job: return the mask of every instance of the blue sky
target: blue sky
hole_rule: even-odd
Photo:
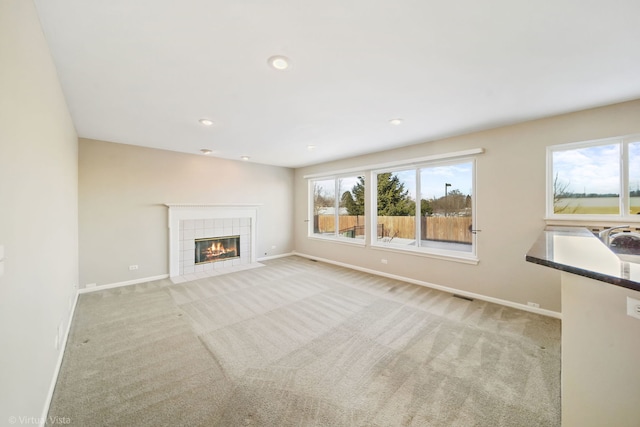
[[[426,199],[439,198],[445,196],[445,184],[448,183],[452,185],[446,189],[448,192],[455,189],[459,190],[464,194],[471,194],[472,190],[472,163],[462,163],[460,164],[422,168],[420,177],[421,183],[422,198]],[[410,193],[412,198],[416,199],[415,176],[415,170],[396,172],[405,185],[405,187]]]
[[[553,178],[557,174],[560,182],[568,185],[566,191],[577,193],[595,193],[599,194],[614,193],[620,193],[620,144],[612,144],[553,152]],[[631,190],[635,190],[640,184],[640,142],[629,144],[630,168],[629,184]]]

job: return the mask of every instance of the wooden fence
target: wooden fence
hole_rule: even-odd
[[[446,241],[466,243],[472,243],[472,217],[422,217],[421,230],[422,240],[429,240]]]
[[[472,217],[421,217],[421,239],[453,242],[472,243],[471,227],[472,223]],[[415,216],[379,216],[377,220],[378,224],[378,237],[391,237],[415,239]],[[339,232],[348,233],[353,236],[359,236],[364,234],[364,228],[365,220],[364,216],[339,215]],[[314,219],[314,232],[319,233],[335,233],[335,215],[316,215]]]

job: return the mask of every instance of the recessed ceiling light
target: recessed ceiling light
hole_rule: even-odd
[[[251,158],[248,156],[241,156],[241,158],[243,161],[247,161]]]
[[[399,118],[396,118],[389,120],[389,123],[393,125],[397,126],[403,123],[403,119]]]
[[[200,152],[205,155],[208,155],[212,153],[212,150],[208,149],[201,149]]]
[[[275,55],[277,56],[271,56],[268,60],[268,64],[273,68],[277,70],[286,70],[289,66],[289,60],[287,57],[279,55]]]
[[[208,119],[201,119],[200,118],[199,123],[205,126],[211,126],[215,123],[212,120]]]

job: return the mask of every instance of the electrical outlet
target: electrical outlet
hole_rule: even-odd
[[[134,270],[138,270],[138,265],[130,265],[129,268],[130,271]]]
[[[538,308],[541,306],[537,303],[533,302],[528,302],[527,305],[531,307]]]
[[[381,259],[381,263],[384,264],[388,264],[388,260],[386,259]]]
[[[635,299],[633,298],[627,297],[627,315],[628,315],[635,318],[640,319],[640,300]]]

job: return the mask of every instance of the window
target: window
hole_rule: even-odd
[[[309,184],[309,218],[308,237],[335,242],[350,243],[385,251],[404,252],[474,264],[478,263],[474,220],[476,202],[475,197],[476,155],[485,152],[481,147],[468,150],[386,163],[336,171],[331,174],[315,174],[305,176]]]
[[[323,178],[310,181],[312,200],[313,224],[311,234],[316,237],[347,239],[364,239],[365,231],[364,209],[365,197],[364,176],[360,175],[344,176],[333,178]]]
[[[554,146],[548,148],[547,205],[547,215],[554,218],[604,218],[630,217],[640,214],[640,136],[636,136]]]
[[[473,231],[474,169],[475,162],[470,158],[452,162],[428,164],[408,169],[393,169],[381,170],[374,173],[377,189],[375,196],[375,222],[377,234],[372,245],[424,252],[460,256],[473,256],[475,252]],[[420,206],[416,210],[416,200]]]
[[[629,178],[628,182],[630,205],[630,214],[635,215],[640,215],[640,141],[640,137],[636,138],[636,142],[630,142],[628,145],[628,152]]]

